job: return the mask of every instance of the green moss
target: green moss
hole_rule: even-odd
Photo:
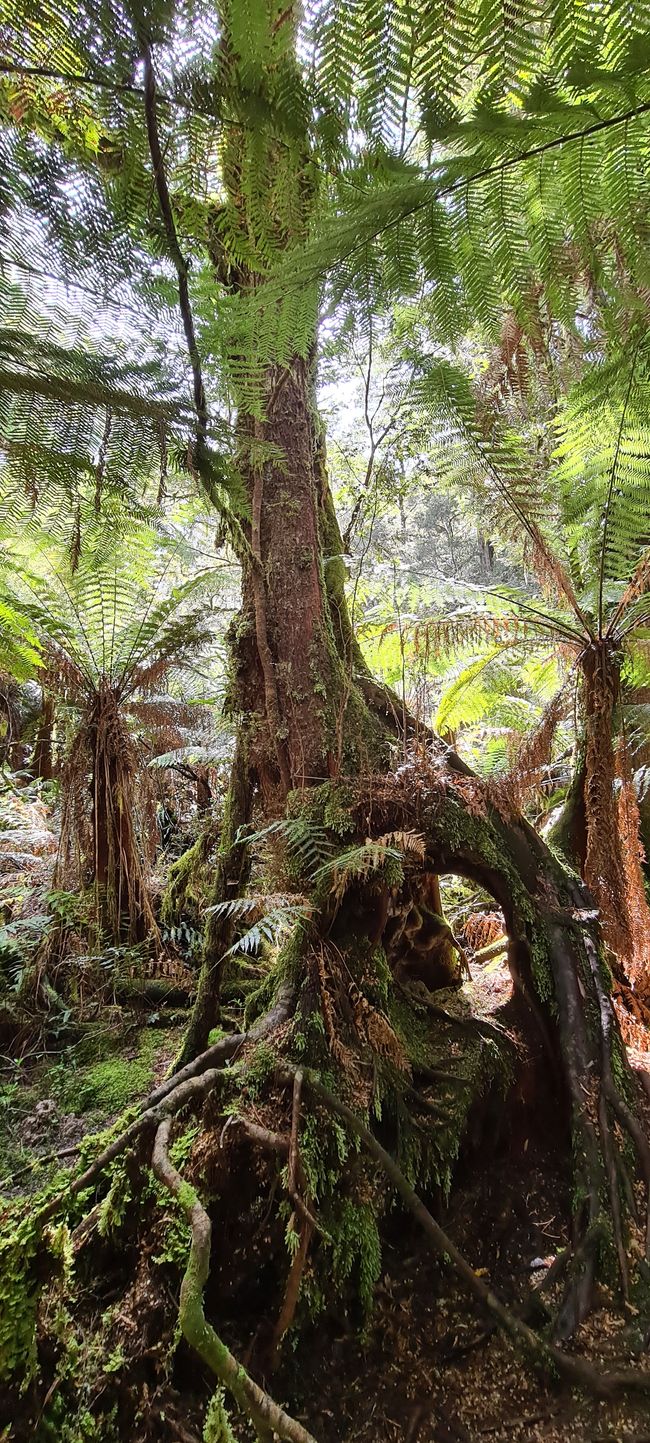
[[[218,1388],[209,1403],[204,1423],[203,1436],[203,1443],[236,1443],[225,1404],[223,1388]]]
[[[216,827],[212,819],[206,828],[191,846],[171,866],[161,904],[160,914],[162,923],[167,927],[177,926],[182,917],[186,917],[196,924],[200,922],[208,891],[208,864],[211,853],[216,843]]]
[[[65,1224],[52,1225],[43,1230],[39,1228],[37,1212],[31,1212],[0,1238],[0,1378],[6,1380],[15,1376],[20,1379],[21,1390],[26,1390],[36,1371],[36,1323],[38,1304],[42,1288],[56,1277],[65,1284],[71,1273],[70,1233]]]
[[[116,1054],[73,1071],[58,1073],[55,1085],[57,1099],[62,1107],[78,1113],[97,1111],[109,1115],[123,1111],[132,1100],[146,1095],[151,1085],[157,1051],[168,1044],[158,1033],[144,1031],[139,1038],[137,1055],[131,1058]]]
[[[373,1305],[375,1287],[381,1273],[382,1251],[376,1213],[370,1202],[356,1202],[349,1198],[342,1198],[336,1219],[329,1217],[329,1230],[333,1239],[331,1248],[333,1277],[339,1289],[352,1275],[357,1274],[357,1289],[364,1325],[369,1320]]]

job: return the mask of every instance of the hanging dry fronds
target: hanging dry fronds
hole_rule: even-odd
[[[589,629],[586,619],[577,599],[571,579],[568,572],[544,537],[538,525],[531,519],[529,526],[529,537],[527,550],[544,596],[562,603],[567,603],[573,614],[588,633]]]
[[[482,377],[477,397],[477,417],[484,431],[488,433],[494,422],[494,411],[501,408],[508,395],[517,394],[522,400],[527,395],[529,387],[530,367],[524,330],[515,312],[510,309],[503,318],[499,340],[491,353],[487,367]]]
[[[645,854],[641,838],[639,807],[630,764],[629,752],[623,739],[619,739],[615,754],[615,771],[620,785],[617,798],[617,815],[625,879],[628,910],[633,943],[633,962],[629,969],[631,978],[642,992],[647,994],[650,990],[650,912],[647,901],[644,883],[643,865]]]
[[[632,576],[621,597],[610,620],[608,627],[608,634],[613,635],[618,624],[627,609],[650,589],[650,547],[642,555],[637,564]]]
[[[468,916],[462,927],[462,934],[467,946],[476,951],[490,945],[490,943],[502,937],[504,932],[504,919],[502,914],[497,912],[489,912],[485,913],[473,913]]]
[[[553,744],[558,726],[566,714],[567,696],[566,687],[562,687],[545,709],[537,727],[523,739],[517,749],[510,768],[506,775],[496,780],[486,782],[489,799],[506,821],[515,816],[520,810],[524,800],[538,789],[551,759]]]
[[[585,877],[600,910],[605,938],[626,969],[635,968],[635,932],[628,904],[628,876],[620,831],[616,787],[616,764],[613,737],[613,719],[619,684],[617,664],[605,642],[586,648],[581,659],[583,679],[586,746],[585,761],[585,806],[587,838]]]

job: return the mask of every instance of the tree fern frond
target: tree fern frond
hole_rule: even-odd
[[[366,881],[381,870],[387,862],[402,862],[403,852],[397,847],[374,841],[369,839],[364,845],[351,848],[338,854],[318,867],[313,879],[316,884],[325,884],[337,903],[341,901],[350,884],[354,880]]]

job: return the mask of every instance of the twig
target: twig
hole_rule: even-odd
[[[177,1200],[191,1229],[192,1239],[188,1261],[180,1289],[179,1324],[184,1337],[232,1394],[242,1411],[250,1420],[261,1438],[267,1439],[274,1433],[291,1443],[317,1443],[312,1435],[282,1409],[250,1376],[225,1345],[205,1316],[203,1293],[209,1275],[212,1226],[208,1215],[191,1186],[183,1180],[171,1163],[168,1152],[172,1119],[167,1117],[157,1128],[152,1158],[152,1169],[159,1180]]]
[[[299,1296],[302,1277],[314,1228],[309,1220],[303,1217],[301,1221],[301,1229],[298,1249],[293,1257],[287,1280],[283,1301],[274,1330],[270,1352],[270,1365],[272,1369],[276,1366],[278,1354],[283,1337],[290,1327],[294,1318]]]
[[[193,379],[193,395],[196,418],[196,438],[197,460],[205,456],[208,427],[208,409],[189,293],[188,266],[180,248],[165,171],[158,130],[156,105],[157,92],[150,45],[146,41],[142,46],[144,73],[144,103],[148,140],[157,194],[170,255],[177,274],[179,305]]]
[[[82,1144],[80,1140],[80,1142],[60,1150],[54,1151],[48,1154],[34,1156],[30,1161],[15,1172],[0,1181],[0,1194],[8,1186],[14,1185],[17,1180],[27,1174],[51,1163],[78,1153]]]
[[[252,1141],[263,1148],[290,1157],[290,1139],[283,1135],[269,1130],[243,1116],[238,1116],[231,1119],[243,1128]],[[286,1189],[295,1207],[305,1222],[309,1224],[312,1229],[322,1233],[323,1229],[308,1208],[295,1186],[292,1191],[288,1180]]]

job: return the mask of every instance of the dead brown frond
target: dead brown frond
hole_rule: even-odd
[[[388,1061],[400,1071],[410,1072],[410,1065],[402,1044],[398,1038],[385,1014],[376,1008],[353,981],[348,980],[348,993],[352,1006],[355,1027],[361,1040],[367,1040],[371,1050]]]
[[[587,621],[577,599],[570,575],[536,523],[531,520],[529,527],[529,537],[526,549],[543,593],[550,600],[567,603],[574,616],[578,619],[583,627],[588,631]]]
[[[323,944],[313,950],[312,955],[315,965],[318,983],[324,1027],[329,1047],[332,1055],[346,1073],[353,1074],[357,1071],[355,1057],[353,1051],[343,1043],[339,1035],[336,1015],[330,990],[331,985],[330,972],[328,965],[328,955]]]
[[[567,706],[567,692],[564,686],[547,706],[537,727],[518,746],[508,773],[495,781],[486,782],[490,800],[506,821],[515,816],[520,810],[524,800],[538,789],[551,759],[553,744],[558,726],[566,714]]]
[[[358,1095],[369,1098],[371,1086],[360,1070],[359,1044],[391,1064],[400,1071],[410,1072],[410,1066],[404,1048],[385,1013],[375,1006],[352,978],[341,954],[333,947],[327,948],[321,944],[314,952],[324,1025],[331,1053],[353,1083]]]
[[[150,778],[139,769],[136,751],[114,690],[106,682],[90,695],[62,774],[63,806],[60,845],[56,873],[57,884],[82,887],[94,879],[98,925],[118,940],[139,941],[148,935],[157,936],[157,928],[151,906],[145,874],[145,852],[139,840],[140,823],[148,812]]]
[[[49,642],[44,649],[45,666],[42,675],[44,688],[73,705],[83,705],[87,696],[88,682],[78,662],[71,657],[55,643]]]
[[[616,607],[608,627],[608,631],[610,635],[614,634],[617,626],[627,609],[650,589],[650,547],[641,556],[631,578],[622,595]]]
[[[389,832],[375,839],[374,845],[402,851],[406,853],[413,853],[423,860],[426,855],[426,843],[422,833],[401,830]],[[373,845],[373,840],[368,837],[366,845]]]
[[[478,418],[485,430],[490,429],[495,408],[501,408],[507,396],[517,394],[522,400],[528,395],[530,375],[530,363],[523,326],[513,310],[509,310],[503,318],[499,340],[492,351],[479,388],[477,408]]]
[[[484,780],[480,778],[450,771],[445,773],[445,779],[449,789],[459,793],[463,800],[469,814],[477,818],[485,818],[488,813],[488,806],[490,800],[488,786]]]
[[[473,951],[477,951],[489,945],[494,941],[502,937],[504,930],[504,920],[502,914],[494,912],[474,913],[468,916],[462,927],[462,934],[467,944]]]
[[[626,894],[633,944],[633,966],[629,969],[632,979],[644,993],[650,991],[650,912],[647,901],[644,883],[643,865],[645,854],[641,837],[639,807],[630,764],[629,753],[624,741],[620,738],[615,755],[615,771],[620,784],[617,800],[618,824],[626,887]]]
[[[173,666],[173,660],[168,657],[159,657],[150,662],[141,664],[134,668],[129,678],[130,689],[145,694],[155,692],[167,678]]]

